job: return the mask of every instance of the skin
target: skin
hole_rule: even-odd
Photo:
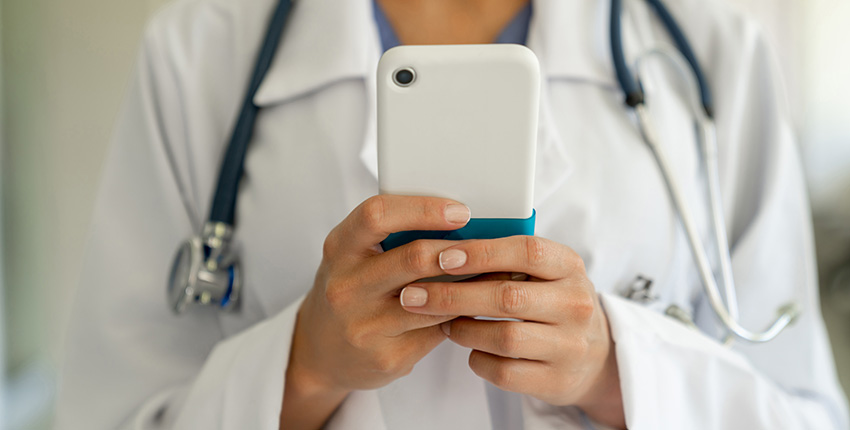
[[[566,246],[542,238],[518,236],[501,239],[458,242],[423,239],[382,253],[377,245],[391,232],[411,230],[447,230],[461,228],[469,218],[468,208],[448,199],[383,195],[367,199],[328,235],[314,285],[299,310],[286,378],[281,416],[281,429],[318,429],[351,391],[379,388],[409,373],[420,359],[445,339],[472,349],[468,364],[476,374],[505,390],[527,394],[554,405],[577,405],[596,421],[623,429],[625,425],[615,355],[606,317],[580,257]],[[446,274],[458,274],[497,273],[463,283],[420,283],[416,280]],[[477,321],[470,316],[511,317],[522,322]]]
[[[443,250],[436,258],[447,275],[466,275],[480,273],[507,272],[511,275],[486,277],[470,283],[414,283],[402,290],[400,303],[410,312],[422,315],[462,315],[440,326],[451,342],[472,349],[468,364],[474,372],[503,390],[528,394],[555,406],[576,405],[598,421],[612,426],[625,427],[615,356],[607,320],[593,286],[587,277],[582,259],[571,249],[542,237],[514,236],[500,239],[467,241]],[[513,318],[521,321],[497,321],[475,320],[475,316]]]
[[[527,0],[377,0],[403,45],[425,44],[463,44],[490,43],[495,40],[505,26],[527,2]]]
[[[379,244],[389,233],[410,230],[452,230],[464,226],[471,215],[464,205],[447,199],[382,195],[372,197],[353,210],[325,239],[322,261],[313,286],[299,309],[286,377],[279,427],[284,430],[319,429],[351,391],[379,388],[410,373],[416,363],[446,339],[471,349],[468,363],[473,372],[502,389],[527,394],[554,405],[577,405],[596,421],[613,427],[626,428],[616,360],[606,317],[580,257],[567,246],[541,238],[516,236],[502,239],[458,242],[421,240],[382,253]],[[492,41],[527,0],[378,0],[403,44],[486,43]],[[446,274],[459,275],[485,273],[464,283],[418,283],[420,279]],[[474,316],[511,317],[522,321],[475,321]]]

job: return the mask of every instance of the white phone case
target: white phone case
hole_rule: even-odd
[[[378,163],[380,192],[386,194],[434,196],[454,199],[468,205],[473,218],[496,218],[527,219],[533,215],[533,193],[540,79],[537,57],[527,47],[510,44],[478,45],[401,46],[388,50],[381,59],[378,68]],[[399,84],[397,71],[413,70],[413,81],[407,85]]]

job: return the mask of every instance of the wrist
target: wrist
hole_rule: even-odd
[[[288,363],[285,375],[286,384],[285,388],[300,396],[318,397],[327,394],[344,391],[332,380],[331,374],[327,371],[328,365],[322,360],[322,356],[327,354],[317,350],[317,345],[315,341],[318,335],[306,331],[307,327],[318,326],[310,317],[316,313],[312,290],[304,300],[297,314]]]
[[[296,368],[289,366],[286,373],[283,401],[280,417],[280,429],[312,430],[321,428],[346,397],[349,391],[334,389],[310,377],[307,373],[301,372]]]
[[[598,423],[617,428],[625,428],[625,418],[615,345],[604,310],[601,315],[604,326],[602,330],[607,336],[607,346],[604,356],[604,362],[592,385],[588,391],[577,405],[592,419]]]
[[[625,428],[625,417],[615,352],[612,344],[603,370],[593,387],[578,405],[588,417],[601,424],[617,428]]]
[[[346,397],[351,390],[342,389],[331,384],[322,373],[302,364],[308,362],[302,357],[304,350],[303,337],[298,335],[299,321],[296,321],[296,327],[289,359],[285,374],[285,384],[280,416],[280,428],[290,430],[309,430],[321,428]]]
[[[289,395],[300,398],[321,399],[319,398],[346,396],[349,391],[344,389],[338,388],[329,383],[327,380],[312,370],[300,365],[297,360],[291,360],[286,372],[285,383],[285,395]]]

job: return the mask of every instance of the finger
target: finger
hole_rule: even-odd
[[[387,335],[391,337],[396,337],[406,333],[429,327],[435,327],[439,328],[440,324],[457,318],[457,315],[435,315],[415,314],[405,311],[399,304],[399,298],[387,298],[386,302],[379,312],[381,313],[379,324],[387,328]]]
[[[574,291],[569,291],[559,284],[548,282],[485,281],[469,283],[420,283],[410,284],[402,290],[401,303],[408,312],[435,315],[448,315],[481,316],[500,318],[512,318],[542,322],[556,322],[562,319],[567,300],[578,293]]]
[[[469,367],[475,374],[491,383],[502,390],[523,393],[532,393],[544,385],[548,366],[543,362],[511,358],[507,358],[474,349],[469,356]]]
[[[464,227],[470,218],[469,208],[453,200],[431,197],[386,195],[377,195],[366,200],[356,208],[329,234],[325,244],[325,252],[331,254],[356,251],[370,251],[391,233],[412,230],[452,230]]]
[[[502,321],[490,321],[467,318],[459,318],[446,323],[442,328],[452,342],[462,346],[500,356],[510,358],[520,358],[530,360],[542,360],[547,361],[557,354],[557,350],[554,346],[558,333],[551,326],[530,322]]]
[[[440,268],[438,256],[443,250],[456,244],[458,242],[443,240],[417,240],[378,255],[359,261],[348,274],[348,279],[356,279],[358,284],[368,286],[362,293],[366,297],[373,297],[384,296],[390,293],[397,294],[403,286],[422,279],[443,275],[444,271]]]
[[[446,273],[456,275],[496,272],[512,272],[523,273],[546,280],[551,280],[563,278],[576,271],[584,274],[584,264],[577,254],[568,247],[546,239],[534,236],[513,236],[499,239],[470,241],[445,250],[440,256],[440,264]]]
[[[439,326],[433,326],[407,332],[400,337],[403,341],[404,346],[401,351],[406,355],[413,358],[417,362],[446,339],[446,336]]]
[[[445,340],[445,336],[438,326],[425,328],[406,333],[402,336],[394,339],[376,352],[373,364],[374,370],[389,375],[393,375],[393,379],[410,373],[416,364],[433,349]]]

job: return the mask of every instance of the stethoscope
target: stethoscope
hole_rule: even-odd
[[[682,224],[706,294],[713,310],[731,335],[752,342],[765,342],[774,338],[797,318],[799,311],[793,303],[778,308],[779,315],[766,330],[754,332],[738,323],[737,301],[725,224],[720,197],[717,161],[717,147],[713,116],[711,94],[704,75],[686,38],[672,16],[660,0],[645,0],[658,16],[675,43],[677,50],[658,48],[649,51],[638,60],[638,75],[636,80],[626,62],[622,44],[622,0],[611,0],[610,33],[611,51],[618,81],[625,95],[625,104],[634,111],[643,140],[654,155]],[[291,0],[279,0],[269,25],[232,135],[222,162],[210,215],[200,234],[189,238],[180,245],[175,256],[168,284],[169,305],[174,312],[181,313],[190,305],[208,305],[228,311],[238,308],[242,286],[239,264],[231,247],[238,188],[242,174],[245,156],[259,108],[253,103],[253,99],[272,61],[291,7]],[[723,290],[722,294],[704,246],[697,230],[695,218],[686,204],[683,192],[672,175],[669,161],[659,148],[657,134],[646,105],[640,78],[645,60],[650,56],[659,56],[673,63],[688,84],[691,105],[698,130],[697,136],[707,180],[712,232],[716,247]]]
[[[244,160],[259,109],[252,101],[273,59],[291,7],[291,0],[279,0],[268,27],[239,114],[234,130],[223,158],[209,217],[199,235],[193,236],[183,242],[177,250],[170,272],[167,291],[169,306],[175,313],[180,314],[191,304],[217,307],[226,311],[232,311],[238,308],[242,289],[242,280],[239,262],[231,248],[238,189],[244,168]]]

